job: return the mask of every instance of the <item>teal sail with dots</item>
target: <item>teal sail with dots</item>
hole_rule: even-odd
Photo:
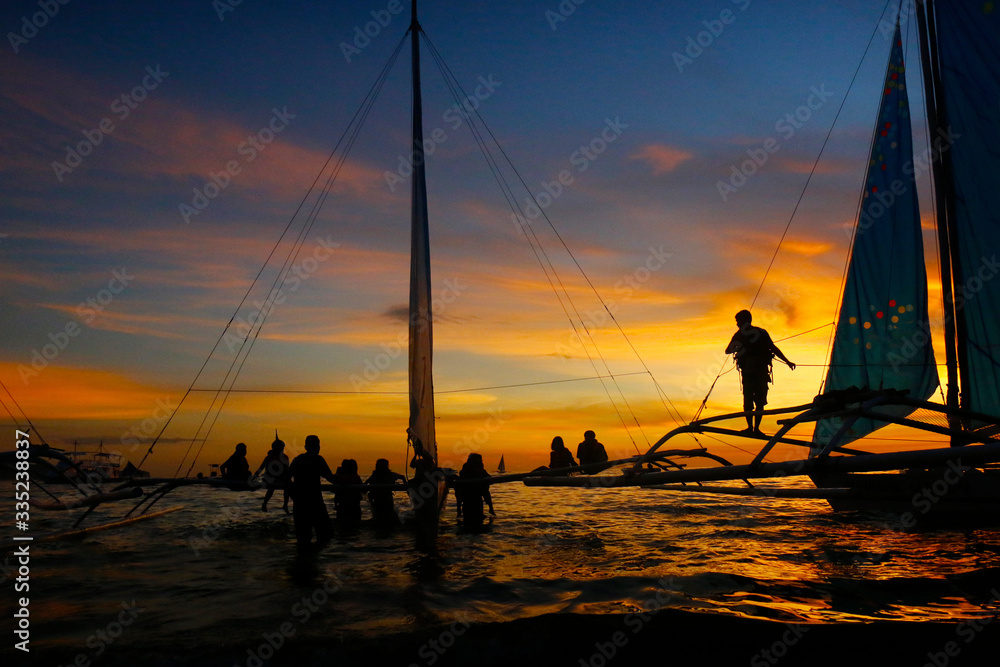
[[[897,25],[885,81],[877,125],[872,145],[863,201],[855,233],[824,393],[854,388],[876,390],[908,390],[910,398],[925,399],[932,395],[939,384],[929,330],[927,283],[913,157],[910,118],[905,80],[902,43]],[[885,424],[861,419],[853,424],[840,444],[862,437]],[[828,419],[817,423],[813,441],[823,445],[840,427],[840,423]],[[899,408],[903,415],[910,410]]]

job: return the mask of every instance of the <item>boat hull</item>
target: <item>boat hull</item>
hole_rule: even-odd
[[[954,466],[894,472],[864,473],[849,473],[833,472],[814,474],[810,476],[815,485],[822,489],[848,489],[848,493],[826,498],[835,511],[868,511],[885,512],[895,515],[903,527],[946,519],[950,523],[959,518],[978,524],[988,520],[1000,524],[1000,469],[962,469]]]

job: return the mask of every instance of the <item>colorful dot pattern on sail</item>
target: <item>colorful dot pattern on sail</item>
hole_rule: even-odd
[[[913,161],[910,116],[907,100],[902,45],[897,27],[886,75],[878,121],[875,129],[862,202],[824,391],[829,392],[851,388],[908,390],[913,398],[929,398],[939,384],[930,340],[927,301],[927,282]],[[876,424],[858,421],[849,438],[859,438],[877,428]],[[819,423],[813,439],[820,443],[836,429],[836,425]]]

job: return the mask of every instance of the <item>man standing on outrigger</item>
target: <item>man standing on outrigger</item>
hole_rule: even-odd
[[[751,326],[752,316],[748,310],[741,310],[734,316],[739,330],[734,334],[726,350],[726,354],[735,354],[737,366],[740,370],[744,400],[743,404],[747,425],[746,434],[763,435],[760,429],[763,409],[767,402],[768,384],[771,380],[772,357],[777,357],[788,365],[793,371],[796,367],[775,345],[767,331],[759,327]]]

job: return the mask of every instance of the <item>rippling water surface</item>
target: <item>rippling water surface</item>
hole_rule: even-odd
[[[1000,529],[895,531],[884,517],[834,514],[823,501],[692,495],[653,490],[597,490],[525,487],[517,483],[493,487],[498,518],[488,531],[474,535],[457,529],[451,507],[442,523],[436,555],[416,548],[413,534],[404,529],[386,533],[367,527],[352,536],[340,536],[318,553],[302,554],[295,547],[291,520],[274,500],[268,514],[258,510],[261,494],[202,488],[180,489],[160,502],[163,507],[182,505],[184,510],[122,529],[95,533],[73,540],[32,545],[31,606],[36,645],[81,645],[135,600],[144,642],[183,637],[192,644],[258,637],[290,620],[300,634],[329,637],[417,630],[447,622],[507,620],[554,612],[625,613],[669,607],[788,621],[958,620],[1000,611],[993,594],[1000,589]],[[66,527],[71,516],[32,510],[32,531],[35,535]],[[4,500],[5,516],[14,509]]]

